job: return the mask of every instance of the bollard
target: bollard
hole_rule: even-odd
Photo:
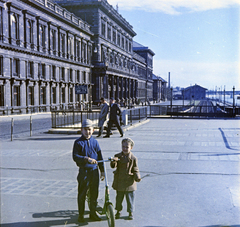
[[[11,124],[11,142],[13,139],[13,129],[14,121],[12,117]]]
[[[32,135],[32,116],[30,116],[30,138]]]

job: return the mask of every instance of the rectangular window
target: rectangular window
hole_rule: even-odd
[[[34,105],[34,87],[32,86],[30,87],[28,87],[28,105],[32,105],[30,106]]]
[[[3,38],[3,26],[2,13],[2,9],[0,6],[0,42]]]
[[[69,79],[72,83],[73,79],[73,70],[71,68],[70,71]]]
[[[102,36],[106,37],[105,36],[106,32],[106,27],[105,22],[102,22],[101,27],[101,32]]]
[[[111,27],[108,27],[108,39],[111,40]]]
[[[55,80],[56,80],[56,66],[52,66],[52,79]]]
[[[0,76],[3,76],[4,69],[3,60],[3,56],[0,56]]]
[[[116,43],[116,31],[113,31],[113,42]]]
[[[120,46],[120,42],[121,38],[120,40],[120,34],[118,34],[117,39],[117,45]]]
[[[61,39],[60,42],[61,46],[60,46],[63,58],[65,55],[65,34],[61,34],[60,39]]]
[[[129,43],[129,52],[133,51],[132,50],[132,46],[130,42]]]
[[[19,77],[20,75],[20,63],[19,59],[13,59],[12,72],[14,77]]]
[[[65,103],[65,87],[61,88],[61,97],[62,103]]]
[[[81,71],[77,70],[77,73],[76,82],[78,82],[79,84],[80,80],[80,72]]]
[[[46,104],[46,87],[41,87],[40,90],[40,105]]]
[[[121,45],[122,43],[122,48],[124,48],[124,37],[122,37],[122,42]]]
[[[13,106],[20,106],[20,86],[14,86],[13,91]]]
[[[56,104],[56,87],[52,87],[52,104]]]
[[[63,81],[65,80],[65,69],[66,68],[62,67],[60,69],[60,80]]]
[[[4,85],[0,85],[0,106],[4,106]]]
[[[45,79],[45,74],[46,76],[45,69],[45,64],[39,63],[38,66],[38,75],[39,79]]]
[[[35,63],[31,62],[26,63],[28,64],[27,71],[27,77],[30,78],[34,78],[34,64]]]
[[[82,73],[82,83],[86,83],[87,82],[86,79],[86,72],[84,70]]]
[[[69,89],[69,98],[70,102],[73,102],[73,88],[71,86]]]
[[[80,41],[77,40],[76,43],[76,56],[78,61],[80,60],[78,59],[80,56]]]

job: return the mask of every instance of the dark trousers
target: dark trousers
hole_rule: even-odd
[[[121,211],[123,207],[122,208],[122,204],[124,197],[125,196],[127,203],[127,212],[133,212],[134,210],[134,203],[135,191],[116,191],[116,204],[115,208],[117,211]]]
[[[77,176],[78,184],[78,205],[79,215],[83,216],[84,215],[85,207],[86,194],[88,189],[89,189],[90,195],[90,205],[89,210],[90,208],[90,213],[94,213],[96,210],[98,194],[99,182],[99,170],[97,169],[92,170],[92,169],[87,170],[87,169],[80,168],[79,171],[78,178]]]
[[[118,120],[109,120],[108,124],[107,135],[109,136],[110,135],[110,131],[112,127],[113,124],[115,124],[120,134],[123,135],[123,131],[122,128],[121,128]]]
[[[100,126],[102,127],[99,127],[98,136],[101,136],[103,132],[104,126]]]

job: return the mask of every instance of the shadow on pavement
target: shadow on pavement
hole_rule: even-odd
[[[71,227],[77,225],[75,226],[87,226],[89,222],[94,222],[87,218],[85,216],[85,223],[78,223],[78,211],[76,210],[65,210],[61,211],[58,211],[42,213],[34,213],[31,217],[38,219],[44,218],[45,220],[42,220],[30,222],[21,222],[9,223],[1,224],[1,227],[43,227],[62,226],[66,226],[71,225]],[[46,220],[48,218],[57,218],[54,220]],[[106,217],[101,217],[103,221],[107,220]],[[89,214],[88,210],[84,215]],[[71,224],[75,224],[76,225],[73,225]]]
[[[220,127],[219,129],[223,138],[223,140],[225,144],[226,148],[233,150],[237,150],[238,149],[234,149],[230,147],[224,132]]]

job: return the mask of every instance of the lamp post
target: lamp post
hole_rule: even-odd
[[[235,114],[235,96],[234,98],[235,94],[235,87],[233,85],[233,117]]]

